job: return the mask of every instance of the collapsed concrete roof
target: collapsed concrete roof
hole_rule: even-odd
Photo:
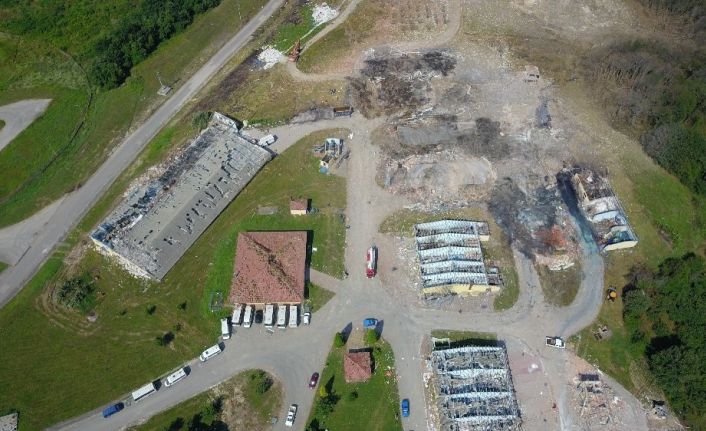
[[[234,274],[231,290],[230,299],[232,303],[256,304],[273,303],[300,303],[304,300],[305,288],[305,264],[307,248],[307,232],[301,231],[292,232],[243,232],[239,234],[237,241]]]
[[[208,127],[187,147],[171,160],[159,177],[132,189],[115,210],[92,232],[91,237],[101,252],[114,257],[134,275],[161,280],[183,254],[272,157],[269,151],[250,142],[241,136],[234,121],[218,113],[214,113]]]

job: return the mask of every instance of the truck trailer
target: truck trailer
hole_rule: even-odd
[[[289,308],[289,327],[292,328],[296,328],[298,325],[298,306],[296,305],[290,305]]]
[[[268,328],[272,328],[274,324],[274,304],[266,304],[265,310],[264,323],[265,327]]]
[[[287,324],[287,306],[285,305],[280,305],[278,306],[277,315],[277,327],[281,329],[282,329],[286,328]]]

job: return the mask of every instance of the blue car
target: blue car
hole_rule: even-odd
[[[374,318],[367,318],[363,320],[363,326],[366,328],[376,328],[378,323],[378,320]]]
[[[401,403],[401,408],[402,416],[404,417],[408,417],[409,415],[409,400],[407,399],[403,399]]]
[[[112,415],[120,411],[124,408],[124,404],[121,402],[119,402],[104,409],[102,413],[104,418],[107,418]]]

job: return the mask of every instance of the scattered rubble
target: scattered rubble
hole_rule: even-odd
[[[338,15],[338,11],[329,6],[327,3],[324,3],[315,5],[312,14],[312,18],[315,26],[323,24],[334,19]]]
[[[257,59],[259,63],[261,68],[265,70],[269,69],[273,67],[282,60],[283,54],[275,48],[270,46],[262,47],[262,51],[257,55]]]

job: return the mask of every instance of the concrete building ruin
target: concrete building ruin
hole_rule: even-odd
[[[100,252],[114,258],[131,273],[140,277],[161,280],[183,254],[272,157],[268,150],[253,144],[240,135],[236,122],[222,114],[214,113],[208,125],[190,145],[174,158],[157,178],[133,188],[121,203],[91,234],[91,238]]]
[[[484,292],[500,290],[501,281],[497,268],[486,269],[480,243],[489,240],[489,231],[487,223],[483,222],[460,220],[441,220],[432,222],[417,224],[415,228],[415,236],[418,256],[420,261],[420,268],[422,291],[425,296],[450,294],[467,295],[476,295]]]
[[[521,419],[512,381],[506,348],[497,346],[470,346],[454,348],[436,348],[432,351],[431,360],[434,377],[434,383],[441,431],[516,430],[520,429]]]
[[[591,170],[576,168],[571,171],[571,183],[576,195],[582,214],[590,223],[599,248],[603,251],[630,248],[637,245],[638,239],[628,222],[623,208],[608,181]]]

